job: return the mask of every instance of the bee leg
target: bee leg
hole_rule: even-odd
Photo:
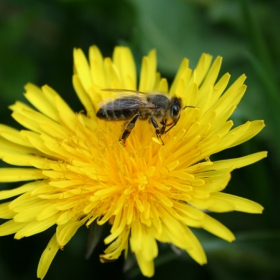
[[[178,117],[178,120],[171,125],[169,129],[164,132],[166,133],[172,129],[177,123],[179,119]]]
[[[139,113],[137,114],[126,124],[123,132],[120,138],[119,139],[120,142],[124,145],[125,145],[126,140],[130,134],[132,130],[135,126],[135,124],[140,115]]]
[[[156,136],[161,140],[162,144],[163,146],[164,144],[164,143],[162,139],[161,138],[161,130],[159,128],[158,124],[155,119],[151,117],[150,120],[156,131]]]
[[[166,120],[163,120],[160,122],[162,125],[160,132],[161,135],[165,133],[166,125]]]

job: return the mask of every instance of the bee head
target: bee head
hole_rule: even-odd
[[[180,117],[180,113],[182,109],[182,102],[181,98],[173,97],[172,98],[170,104],[169,113],[170,117],[173,121],[173,122],[175,125],[178,121]]]

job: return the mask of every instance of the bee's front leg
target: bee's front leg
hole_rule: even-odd
[[[165,133],[166,127],[166,122],[167,120],[162,119],[162,121],[160,122],[162,125],[160,132],[161,136],[162,135]]]
[[[121,136],[120,136],[119,140],[124,146],[126,141],[126,140],[130,134],[132,130],[135,126],[135,124],[140,115],[138,112],[125,126],[124,131],[123,131]]]
[[[152,117],[151,116],[150,120],[156,131],[156,135],[161,141],[163,146],[164,144],[164,143],[162,139],[161,140],[161,136],[162,132],[161,134],[162,128],[160,131],[158,124],[154,118]]]

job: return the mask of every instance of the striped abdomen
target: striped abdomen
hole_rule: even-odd
[[[110,109],[105,109],[101,108],[97,113],[96,116],[101,119],[109,121],[121,121],[128,120],[134,116],[137,112],[139,110],[131,109],[116,110]]]
[[[139,110],[139,101],[138,99],[126,98],[122,98],[108,103],[101,107],[96,116],[101,119],[109,121],[121,121],[128,120],[134,116]]]

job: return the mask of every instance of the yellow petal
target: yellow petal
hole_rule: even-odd
[[[43,210],[47,207],[45,203],[41,203],[33,205],[32,205],[29,207],[18,213],[14,216],[14,221],[20,223],[26,222],[30,222],[36,220],[37,215]]]
[[[86,58],[82,50],[80,49],[74,49],[74,60],[75,70],[76,70],[78,75],[85,90],[86,91],[88,92],[92,86],[93,84],[90,73],[90,68]]]
[[[105,58],[104,62],[105,70],[105,74],[107,78],[106,81],[107,81],[107,85],[106,88],[121,89],[122,87],[121,81],[120,79],[120,75],[116,66],[112,63],[111,59],[107,58]],[[105,98],[108,96],[104,97]]]
[[[216,201],[224,201],[229,203],[233,205],[235,211],[240,211],[250,213],[255,213],[257,214],[262,213],[262,212],[264,208],[259,204],[253,201],[240,197],[224,193],[214,193],[212,194],[211,195],[212,199]]]
[[[209,103],[209,107],[213,107],[211,106],[214,105],[218,99],[222,95],[228,84],[230,79],[230,75],[231,74],[227,73],[223,75],[215,85],[213,89],[213,93],[211,99],[211,103]]]
[[[54,234],[43,253],[42,253],[37,270],[37,277],[41,279],[43,279],[45,276],[50,266],[52,261],[54,258],[59,248],[56,239],[56,235]]]
[[[39,134],[29,131],[22,131],[22,133],[28,140],[33,146],[38,151],[44,154],[48,155],[52,155],[52,153],[47,147],[46,146],[43,142],[42,139]],[[55,156],[56,154],[57,153],[53,153]]]
[[[41,169],[49,169],[49,163],[48,165],[49,160],[31,155],[5,155],[2,160],[7,163],[18,166],[30,166],[35,167]]]
[[[38,170],[30,168],[1,168],[0,171],[0,182],[11,182],[24,181],[42,179],[46,177],[43,175],[41,170]]]
[[[211,107],[209,106],[212,102],[212,98],[214,89],[214,85],[218,76],[220,69],[222,61],[222,57],[217,57],[211,66],[202,84],[199,89],[199,99],[197,104],[195,105],[198,107],[203,111],[207,111],[207,109]]]
[[[11,142],[1,137],[0,138],[0,157],[2,157],[7,154],[32,154],[36,153],[36,150],[33,148],[31,148],[24,146],[19,145]]]
[[[154,262],[152,261],[148,261],[140,254],[136,254],[136,258],[140,269],[143,275],[147,277],[152,277],[154,274]]]
[[[244,94],[246,90],[246,86],[243,84],[246,78],[246,76],[245,75],[241,75],[226,91],[217,101],[212,108],[214,110],[219,114],[223,113],[229,106],[235,105],[237,106]]]
[[[80,227],[81,226],[85,223],[85,219],[81,219],[80,221],[77,221],[69,223],[65,225],[61,225],[57,226],[56,236],[57,238],[57,243],[58,243],[60,248],[64,247],[71,239],[75,234]]]
[[[7,203],[1,203],[0,206],[0,218],[3,219],[12,219],[14,217],[15,213],[15,212],[9,209],[9,206],[10,202],[5,202]]]
[[[96,110],[93,106],[92,102],[89,96],[83,87],[80,80],[78,75],[76,74],[75,76],[74,74],[72,80],[75,91],[77,94],[81,102],[85,108],[89,116],[93,116],[96,114]]]
[[[245,156],[239,158],[223,160],[213,162],[214,166],[206,166],[201,169],[201,171],[214,169],[217,170],[225,169],[229,168],[233,168],[235,169],[243,167],[254,163],[266,157],[267,156],[267,152],[259,152],[257,153],[256,153]]]
[[[93,81],[94,84],[101,88],[106,88],[106,77],[104,71],[104,64],[102,55],[100,51],[97,46],[91,46],[89,50],[89,59],[90,65],[91,77]]]
[[[191,69],[189,69],[189,63],[188,59],[185,58],[181,63],[170,89],[170,94],[178,95],[178,92],[183,92],[179,90],[179,91],[177,90],[178,84],[180,80],[185,79],[188,81],[188,77],[189,78],[191,73]],[[179,96],[182,97],[184,96]]]
[[[115,47],[113,55],[113,61],[117,68],[120,74],[120,77],[123,89],[127,89],[136,90],[136,69],[133,57],[131,52],[129,48],[125,47]]]
[[[10,220],[0,225],[0,236],[4,236],[12,234],[17,232],[23,228],[24,226],[28,224],[29,223],[18,223],[13,220]]]
[[[205,95],[207,95],[209,90],[209,86],[214,86],[220,70],[222,62],[222,57],[218,56],[214,61],[211,66],[203,82],[203,83],[199,89],[199,93],[202,99]]]
[[[140,79],[139,90],[143,92],[149,92],[153,91],[155,85],[156,79],[156,51],[154,50],[152,50],[147,57],[144,57],[142,61],[141,71],[140,75]]]
[[[207,263],[207,259],[204,251],[199,241],[189,228],[187,228],[188,236],[190,240],[191,247],[187,249],[186,249],[189,255],[197,262],[201,265],[205,264]]]
[[[203,225],[202,227],[206,230],[219,237],[230,242],[231,242],[236,239],[235,238],[233,234],[229,229],[219,222],[208,215],[205,215],[203,221]]]
[[[25,86],[25,90],[26,90],[25,96],[32,105],[42,113],[52,119],[56,120],[56,118],[57,114],[53,103],[50,102],[44,93],[41,89],[34,85],[29,83]]]
[[[27,223],[26,226],[21,229],[17,231],[14,238],[17,239],[22,239],[20,238],[31,236],[46,230],[52,226],[56,223],[57,216],[51,216],[51,217],[42,221],[35,221]]]
[[[250,125],[248,129],[247,129],[245,133],[243,133],[241,137],[233,143],[232,143],[231,147],[242,144],[242,143],[247,141],[249,140],[259,133],[264,127],[265,126],[264,121],[253,121],[249,123],[251,124]],[[234,132],[234,130],[231,131]]]
[[[199,87],[200,85],[208,71],[211,64],[212,58],[212,56],[208,54],[204,53],[203,53],[200,58],[198,63],[195,69],[194,70],[193,75],[193,79],[194,83],[196,83]]]
[[[60,117],[62,121],[65,126],[71,128],[69,129],[73,129],[73,125],[75,125],[77,121],[76,115],[69,106],[60,96],[56,96],[55,101],[57,108],[59,108]]]
[[[16,144],[28,147],[32,147],[32,145],[27,141],[22,136],[19,131],[10,127],[0,124],[0,135],[4,138]],[[2,146],[1,147],[2,149]]]

